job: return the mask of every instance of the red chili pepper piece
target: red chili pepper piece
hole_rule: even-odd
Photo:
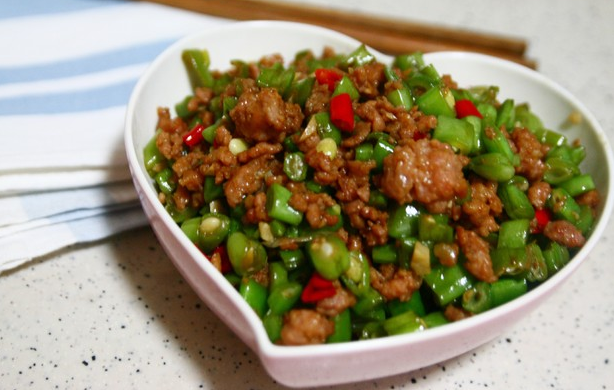
[[[200,143],[203,139],[202,133],[205,127],[201,124],[196,124],[192,130],[191,130],[183,136],[183,143],[189,147],[192,147]]]
[[[212,252],[211,257],[216,254],[219,254],[221,261],[221,270],[220,270],[222,274],[225,274],[233,270],[232,265],[229,259],[225,246],[221,245],[222,246],[219,246]]]
[[[457,118],[463,118],[469,116],[475,116],[481,118],[483,117],[472,101],[467,99],[463,99],[455,101],[455,106]]]
[[[314,303],[323,299],[334,296],[336,294],[336,290],[334,286],[332,281],[326,279],[317,273],[314,273],[305,287],[301,295],[301,300],[305,303]]]
[[[343,131],[350,132],[354,130],[354,115],[351,98],[348,93],[342,93],[335,96],[330,100],[330,118],[333,124]]]
[[[330,92],[332,92],[335,88],[337,81],[342,80],[342,74],[339,73],[331,69],[321,68],[315,69],[315,76],[318,83],[327,85]]]
[[[551,212],[547,209],[535,209],[535,218],[536,224],[533,226],[532,231],[534,234],[543,232],[544,229],[548,223],[552,220],[552,216]]]

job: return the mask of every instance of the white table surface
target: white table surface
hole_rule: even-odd
[[[231,333],[196,296],[174,268],[148,227],[91,245],[65,250],[36,261],[0,277],[0,389],[103,389],[147,388],[160,389],[277,389],[284,388],[269,378],[254,354]],[[379,380],[335,387],[339,389],[613,389],[614,384],[614,246],[611,221],[606,232],[588,259],[557,294],[526,318],[501,335],[498,339],[460,357],[413,372]],[[614,141],[614,3],[610,0],[488,1],[484,0],[454,1],[337,0],[333,6],[409,19],[428,21],[521,37],[529,41],[528,56],[536,60],[540,71],[568,89],[589,107],[608,134],[610,141]],[[330,0],[303,0],[304,3],[329,4]]]

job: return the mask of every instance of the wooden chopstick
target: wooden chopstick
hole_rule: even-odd
[[[457,50],[478,52],[504,58],[532,68],[536,67],[536,63],[524,56],[527,46],[526,42],[522,39],[427,24],[380,17],[342,10],[286,3],[272,0],[148,0],[153,2],[216,16],[238,20],[281,20],[302,22],[326,27],[346,34],[355,38],[379,51],[392,55],[417,51],[427,52]]]

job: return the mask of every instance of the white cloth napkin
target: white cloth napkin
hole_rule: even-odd
[[[231,21],[149,3],[117,0],[55,0],[48,2],[0,2],[0,36],[9,38],[0,40],[0,183],[0,273],[70,245],[98,240],[147,223],[130,180],[123,142],[125,109],[131,92],[138,78],[155,57],[176,40],[187,34]]]

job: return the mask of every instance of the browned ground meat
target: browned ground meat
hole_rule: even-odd
[[[459,321],[467,318],[471,316],[472,315],[471,313],[456,306],[452,305],[447,305],[444,311],[444,315],[447,320],[451,322]]]
[[[330,99],[331,93],[327,85],[315,83],[311,94],[307,100],[305,104],[305,108],[304,112],[307,118],[308,117],[316,113],[324,111],[327,109]]]
[[[266,193],[262,192],[259,192],[254,195],[249,195],[246,197],[244,202],[246,210],[244,220],[247,223],[256,224],[260,222],[267,222],[271,220],[266,209]]]
[[[433,252],[438,259],[441,264],[447,266],[452,266],[456,264],[458,259],[459,251],[458,245],[454,243],[446,243],[442,242],[434,245]]]
[[[385,264],[380,267],[379,271],[375,268],[371,267],[370,271],[371,283],[372,287],[379,292],[382,296],[388,300],[398,299],[402,301],[406,301],[410,299],[414,291],[418,290],[423,280],[410,269],[406,269],[400,268],[392,264]]]
[[[239,135],[250,141],[261,142],[278,142],[284,139],[286,133],[292,133],[300,129],[304,117],[300,105],[285,102],[276,89],[270,88],[264,88],[260,90],[254,89],[246,89],[239,97],[237,104],[230,112],[230,116],[234,122],[236,127],[235,131]]]
[[[465,268],[473,275],[480,280],[491,283],[497,280],[497,277],[494,273],[490,256],[489,248],[489,244],[476,233],[465,229],[460,226],[456,228],[456,239],[461,251],[465,256],[467,260],[464,264]]]
[[[370,173],[376,166],[375,160],[371,160],[363,162],[354,160],[347,160],[346,165],[345,174],[340,176],[337,181],[338,187],[336,198],[343,202],[347,202],[358,199],[362,200],[364,202],[368,202],[370,195]]]
[[[457,198],[465,197],[469,186],[462,172],[463,167],[468,163],[469,159],[464,156],[455,154],[450,146],[435,140],[422,139],[418,141],[410,141],[404,146],[399,146],[395,148],[393,153],[384,159],[383,172],[381,183],[382,190],[386,195],[402,204],[417,201],[423,203],[427,206],[441,202],[451,203]]]
[[[548,223],[544,229],[543,234],[553,241],[570,248],[575,248],[583,246],[586,240],[579,229],[569,222],[564,220],[556,220]]]
[[[598,206],[600,202],[600,198],[599,193],[597,190],[592,190],[578,196],[575,200],[576,200],[578,204],[582,205],[586,205],[594,209]]]
[[[305,213],[305,217],[307,221],[312,228],[322,228],[326,226],[332,226],[338,222],[338,216],[332,214],[327,210],[336,204],[335,200],[329,195],[325,193],[315,193],[306,189],[304,183],[300,182],[297,183],[293,182],[287,185],[291,192],[293,193],[289,203],[296,210]]]
[[[290,311],[284,316],[283,325],[281,332],[281,337],[279,343],[283,345],[296,345],[319,344],[324,343],[327,337],[331,335],[334,331],[334,323],[325,316],[314,310],[308,309],[295,309]]]
[[[334,317],[347,309],[354,306],[356,302],[356,297],[348,291],[342,287],[338,281],[334,281],[336,292],[335,296],[323,299],[317,302],[316,307],[316,311],[328,317]]]
[[[522,128],[517,128],[512,132],[511,137],[518,151],[518,155],[520,156],[520,165],[516,169],[517,173],[526,176],[529,181],[536,181],[542,178],[545,170],[545,166],[543,159],[548,150],[548,147],[540,142],[530,130]]]
[[[377,208],[368,205],[360,199],[342,204],[342,211],[347,215],[351,225],[355,228],[359,230],[365,241],[368,246],[381,245],[385,244],[388,239],[388,233],[387,222],[388,216],[387,212],[379,210]]]
[[[530,186],[527,192],[528,198],[534,208],[539,209],[543,209],[546,205],[546,203],[551,193],[552,189],[550,185],[546,182],[541,181],[537,181]]]
[[[462,210],[464,214],[474,226],[476,231],[479,235],[484,237],[491,233],[499,230],[499,226],[495,219],[500,216],[503,210],[503,206],[497,194],[497,183],[476,178],[471,179],[471,198],[462,204]]]
[[[385,68],[384,64],[377,62],[358,67],[354,69],[350,73],[350,77],[361,94],[362,95],[367,97],[374,98],[379,95],[380,85],[383,86],[386,80],[384,72]]]
[[[257,192],[262,186],[264,177],[270,170],[274,162],[270,160],[270,156],[263,156],[250,161],[246,164],[239,167],[234,174],[224,185],[224,193],[228,202],[231,207],[235,207],[240,204],[245,196]]]

